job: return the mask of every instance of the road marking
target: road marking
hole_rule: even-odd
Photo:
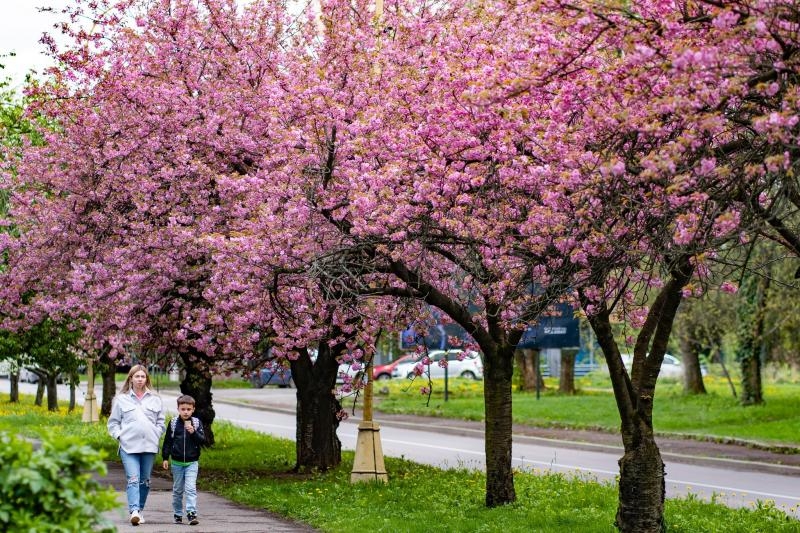
[[[694,487],[700,487],[738,493],[757,495],[772,498],[782,498],[796,501],[800,501],[800,497],[792,495],[788,495],[756,491],[732,487],[727,487],[700,483],[696,483],[679,480],[671,480],[667,478],[667,483],[679,484]]]

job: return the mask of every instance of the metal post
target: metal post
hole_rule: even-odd
[[[444,401],[447,402],[449,397],[449,391],[448,387],[449,379],[448,380],[449,372],[449,365],[444,366]],[[445,354],[445,357],[447,357],[447,354]]]

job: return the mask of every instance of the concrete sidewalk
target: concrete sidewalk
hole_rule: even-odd
[[[223,533],[227,532],[248,533],[272,532],[277,533],[309,533],[317,531],[304,524],[293,522],[266,511],[252,509],[237,504],[208,492],[198,491],[198,525],[190,526],[184,521],[183,525],[173,524],[172,501],[172,480],[155,474],[151,479],[151,488],[144,513],[146,523],[138,526],[131,525],[128,518],[125,490],[126,484],[124,470],[119,462],[107,462],[108,474],[101,480],[117,489],[120,506],[117,510],[108,512],[105,516],[115,525],[118,531],[143,533],[170,532]]]

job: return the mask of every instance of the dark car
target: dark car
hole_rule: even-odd
[[[277,363],[270,363],[265,367],[252,373],[250,379],[254,388],[262,388],[267,385],[276,385],[281,388],[292,387],[292,383],[291,370]]]

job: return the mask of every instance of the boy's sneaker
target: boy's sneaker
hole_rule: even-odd
[[[130,523],[134,526],[138,526],[141,520],[141,516],[138,510],[133,510],[130,514]]]
[[[195,512],[189,512],[188,514],[187,512],[187,517],[189,525],[197,525],[199,522],[197,518],[197,516]]]
[[[183,523],[182,522],[182,516],[178,515],[174,515],[174,523],[179,524]]]
[[[143,513],[144,512],[140,510],[139,513],[139,517],[140,517],[139,522],[140,526],[142,524],[145,524],[145,519]]]

